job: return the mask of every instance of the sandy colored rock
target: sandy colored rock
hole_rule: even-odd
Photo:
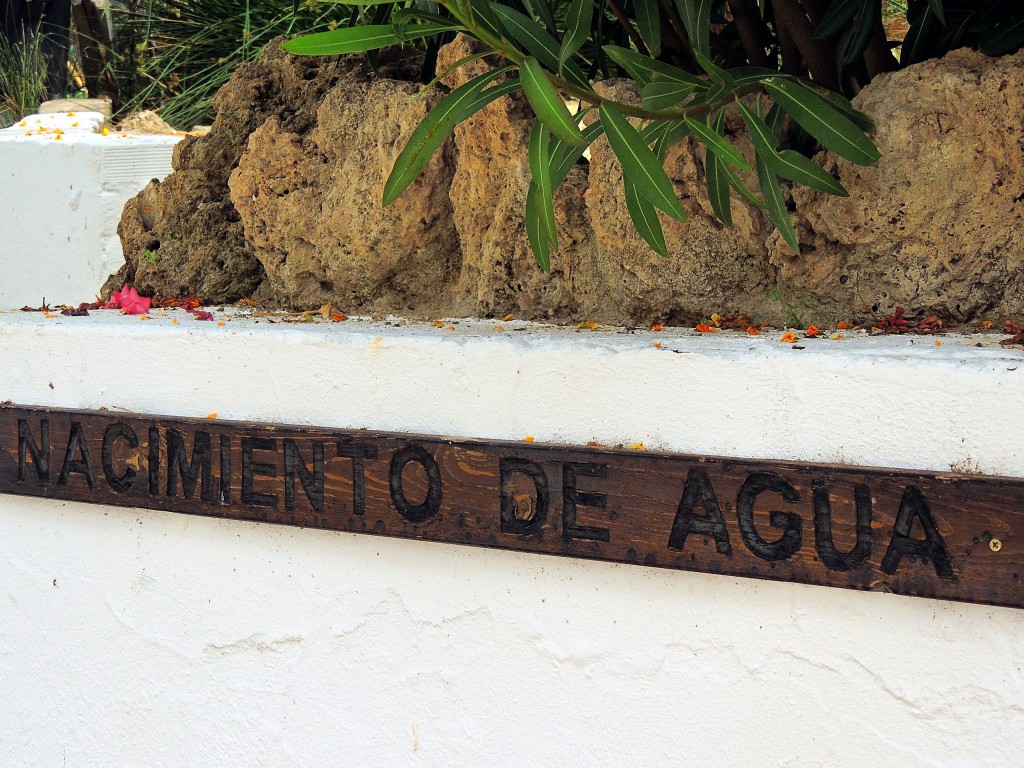
[[[825,169],[835,172],[851,196],[839,199],[797,187],[793,194],[802,253],[797,259],[776,242],[772,258],[780,267],[780,290],[821,319],[889,315],[898,305],[915,314],[934,314],[959,322],[986,317],[1020,316],[1024,311],[1024,91],[1024,53],[992,59],[966,49],[875,79],[853,102],[878,123],[874,139],[882,154],[878,168],[859,167],[826,152],[822,159]]]
[[[779,323],[794,311],[817,324],[887,315],[902,304],[909,315],[936,314],[951,322],[1024,313],[1024,54],[994,60],[965,50],[879,78],[861,93],[856,104],[876,118],[882,159],[878,168],[856,167],[825,152],[816,159],[851,191],[850,198],[836,198],[799,188],[790,191],[803,255],[789,254],[764,212],[733,197],[733,228],[715,220],[706,191],[703,147],[691,138],[670,149],[664,164],[688,215],[684,223],[661,217],[671,258],[654,255],[633,228],[624,203],[621,167],[602,137],[557,190],[555,204],[560,246],[548,276],[537,266],[526,237],[524,209],[530,178],[526,148],[533,114],[521,93],[506,95],[461,124],[402,197],[386,209],[380,207],[382,185],[408,136],[433,103],[490,65],[476,60],[445,77],[442,85],[420,95],[418,55],[385,49],[376,75],[361,55],[332,59],[287,56],[273,45],[257,62],[241,67],[217,97],[217,117],[208,136],[186,138],[175,148],[174,173],[127,203],[119,230],[128,264],[105,285],[106,292],[132,282],[146,295],[199,293],[208,302],[230,302],[250,296],[300,309],[331,303],[345,311],[397,312],[414,317],[466,314],[629,324],[664,323],[690,325],[716,312]],[[477,51],[472,42],[460,37],[439,52],[438,71]],[[752,160],[742,120],[730,114],[725,133]],[[611,81],[597,87],[621,101],[637,98],[632,83]]]
[[[369,81],[373,72],[363,56],[315,58],[289,56],[272,43],[258,60],[240,67],[215,98],[217,116],[207,136],[185,138],[176,146],[173,158],[174,172],[161,183],[153,184],[126,205],[118,230],[127,263],[104,285],[104,295],[126,283],[133,283],[143,294],[159,296],[196,293],[209,302],[232,302],[255,295],[267,277],[251,243],[246,240],[239,214],[230,200],[228,181],[252,133],[273,116],[288,131],[303,136],[315,127],[316,111],[329,91],[340,81]],[[405,59],[397,60],[386,50],[381,57],[382,74],[414,75],[417,68]]]
[[[687,220],[681,223],[659,214],[671,258],[665,259],[652,251],[633,227],[625,203],[621,167],[604,136],[593,144],[586,202],[598,244],[597,257],[599,270],[610,295],[609,307],[620,313],[622,321],[641,323],[656,321],[687,325],[706,320],[711,312],[728,315],[741,312],[762,319],[773,319],[779,308],[766,296],[774,281],[774,269],[769,265],[764,245],[770,227],[761,211],[734,198],[732,229],[715,220],[706,191],[703,148],[690,137],[669,150],[664,165],[687,212]],[[639,103],[633,83],[621,80],[599,83],[599,92],[622,103]],[[738,146],[752,157],[741,122],[730,120],[726,129],[731,138],[739,136]]]
[[[251,135],[246,149],[230,179],[231,200],[240,215],[245,235],[268,276],[264,291],[286,305],[309,307],[328,303],[346,310],[424,312],[444,306],[447,285],[458,266],[460,250],[448,196],[454,162],[451,144],[446,143],[396,203],[382,209],[383,188],[398,155],[415,128],[442,94],[435,89],[424,94],[419,84],[384,79],[372,80],[350,78],[338,83],[326,96],[316,111],[316,127],[306,135],[287,129],[279,118],[271,117]]]
[[[128,133],[143,134],[172,134],[176,133],[175,129],[160,117],[156,112],[149,110],[143,110],[126,117],[117,123],[116,130]]]

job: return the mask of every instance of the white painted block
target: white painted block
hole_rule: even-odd
[[[123,256],[116,230],[125,202],[140,191],[151,179],[161,179],[171,172],[171,154],[179,136],[126,136],[113,131],[106,136],[96,132],[103,116],[98,113],[34,115],[0,133],[0,199],[4,208],[0,218],[0,307],[39,306],[45,297],[50,304],[93,301],[106,278],[123,264]]]
[[[779,766],[1020,767],[1024,728],[1024,611],[172,514],[5,496],[0,497],[0,671],[4,692],[0,753],[8,765],[129,766],[540,766],[555,765],[744,767]],[[217,313],[222,326],[173,312],[147,320],[98,311],[87,318],[0,314],[0,398],[19,403],[289,423],[538,441],[633,443],[674,451],[941,470],[957,468],[1024,478],[1024,353],[998,347],[991,337],[887,337],[781,345],[772,337],[537,330],[494,332],[494,322],[461,321],[457,330],[363,322],[301,325],[258,323]]]

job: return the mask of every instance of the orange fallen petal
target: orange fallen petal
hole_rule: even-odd
[[[651,345],[652,347],[660,349],[662,346],[661,342],[656,342]]]
[[[746,332],[750,335],[758,335],[761,333],[760,329],[751,326],[746,329]]]
[[[934,342],[934,346],[936,347],[940,347],[942,345],[941,342],[937,340],[937,341]]]
[[[450,331],[454,331],[455,330],[455,326],[454,325],[450,325],[446,327],[446,330]]]
[[[791,332],[787,332],[780,338],[780,342],[787,343],[794,343],[797,341],[797,337]]]
[[[655,324],[651,326],[650,330],[654,332],[660,332],[665,330],[664,326],[659,324]]]
[[[535,438],[531,435],[527,435],[522,439],[526,442],[534,442]]]
[[[171,324],[178,324],[178,322],[179,322],[177,318],[172,318],[171,322],[173,323]]]
[[[508,313],[502,317],[502,321],[507,322],[513,320],[513,315],[512,313]]]
[[[346,315],[342,314],[335,314],[331,316],[332,321],[336,322],[340,322],[345,321],[348,319]]]
[[[219,326],[223,326],[225,325],[225,321],[217,321],[217,325]]]
[[[820,332],[818,327],[814,325],[809,325],[806,330],[806,335],[809,337],[816,337]]]
[[[637,443],[634,443],[629,446],[633,450],[642,451],[646,450],[645,445],[641,442]]]
[[[217,412],[214,412],[207,414],[206,419],[208,419],[212,420],[217,418],[218,414]]]
[[[709,333],[711,329],[707,324],[699,324],[696,326],[696,330],[701,333]]]
[[[843,330],[851,328],[851,323],[845,321],[841,321],[837,323],[837,327],[839,330]]]
[[[494,326],[493,330],[497,332],[504,331],[504,327],[500,325],[495,325],[497,326]]]
[[[721,317],[717,314],[712,314],[710,318],[715,327],[720,327],[721,321]]]
[[[434,327],[442,328],[445,325],[440,321],[435,321],[432,323]]]
[[[989,320],[986,320],[982,322],[982,326],[986,328],[987,328],[991,327],[993,323]]]

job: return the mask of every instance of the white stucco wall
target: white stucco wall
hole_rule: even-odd
[[[73,304],[94,300],[105,279],[123,265],[123,255],[116,231],[124,204],[154,178],[161,179],[171,172],[171,153],[180,136],[131,136],[112,131],[105,136],[97,132],[103,115],[88,113],[33,115],[0,133],[0,307],[40,306],[44,298],[51,304]]]
[[[303,529],[4,496],[0,498],[0,679],[3,683],[0,764],[98,766],[379,765],[1008,766],[1024,766],[1024,611]],[[174,312],[145,321],[108,312],[80,318],[0,313],[0,398],[26,404],[110,409],[490,438],[619,443],[678,451],[1024,476],[1024,353],[997,347],[991,338],[885,338],[805,342],[802,350],[762,337],[600,332],[493,330],[494,323],[460,322],[457,330],[363,322],[287,326],[220,316],[223,326]]]

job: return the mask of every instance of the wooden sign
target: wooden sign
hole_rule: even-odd
[[[98,412],[66,411],[4,405],[0,407],[0,492],[507,549],[1017,607],[1024,605],[1024,480],[948,474],[731,459],[644,452],[472,440]]]

